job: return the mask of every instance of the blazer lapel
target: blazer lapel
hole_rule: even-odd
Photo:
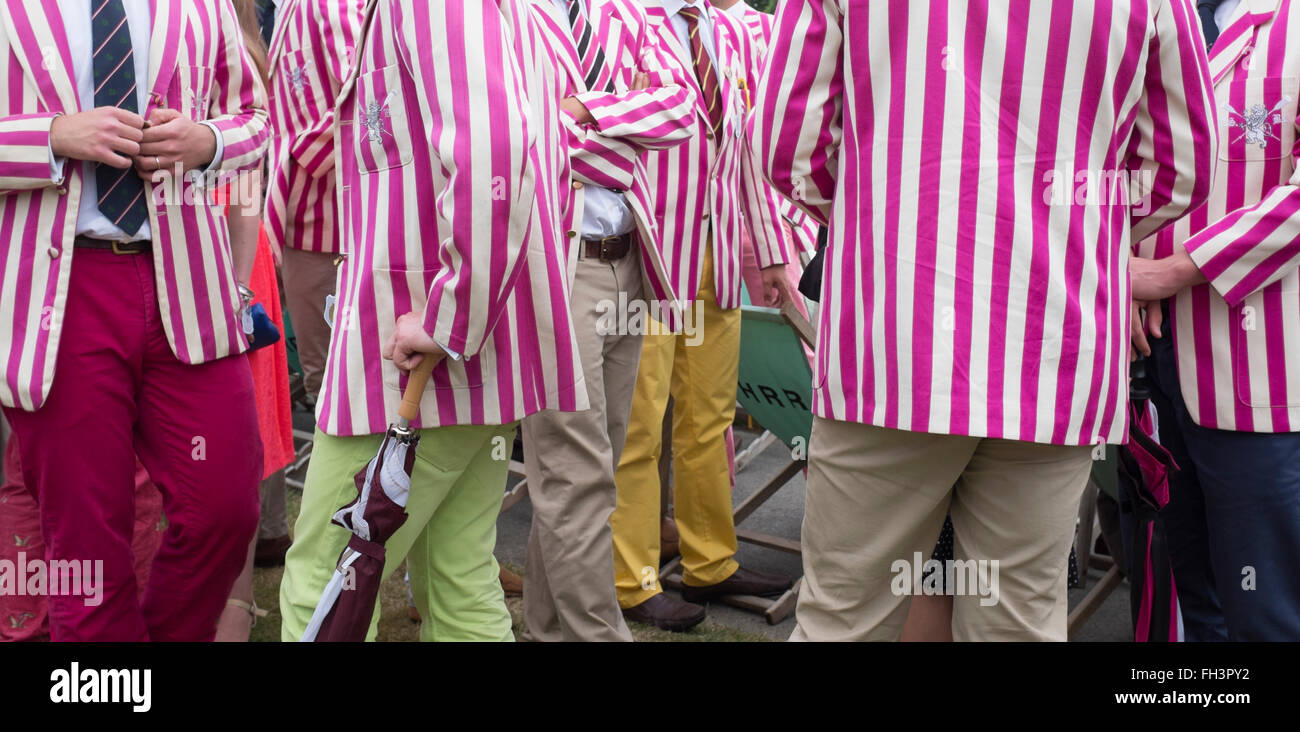
[[[352,61],[348,75],[341,85],[339,94],[337,97],[336,106],[341,106],[341,102],[349,96],[355,85],[357,78],[361,75],[362,59],[362,52],[369,40],[369,32],[376,12],[377,0],[367,0],[366,6],[363,12],[363,20],[357,36]]]
[[[283,4],[274,14],[274,21],[273,34],[268,49],[268,66],[273,70],[278,67],[279,60],[285,44],[284,38],[286,34],[285,29],[289,23],[284,22],[285,18],[292,18],[297,13],[300,0],[286,0]]]
[[[585,76],[581,62],[577,55],[577,48],[568,18],[561,15],[558,7],[549,0],[533,0],[533,4],[541,14],[543,31],[555,40],[551,45],[570,79],[570,87],[586,91]]]
[[[704,95],[697,77],[692,55],[689,50],[683,47],[678,38],[671,19],[663,8],[658,6],[647,6],[645,10],[649,19],[658,26],[659,38],[686,72],[685,76],[689,79],[692,88],[695,93],[697,114],[707,123],[708,116],[704,101]]]
[[[1277,10],[1280,0],[1243,0],[1235,11],[1227,26],[1220,35],[1213,48],[1209,57],[1211,77],[1216,85],[1226,78],[1233,67],[1244,57],[1252,52],[1257,29],[1271,18]]]
[[[177,59],[181,44],[181,37],[185,22],[184,0],[150,0],[153,28],[150,44],[149,78],[152,82],[150,88],[149,107],[143,114],[147,119],[154,106],[164,107],[168,88],[177,69]]]
[[[51,112],[68,113],[80,111],[80,105],[72,68],[71,53],[57,0],[6,0],[6,10],[2,21],[12,41],[11,45],[18,60],[40,91],[41,100]]]
[[[742,39],[732,38],[729,29],[719,22],[717,16],[725,12],[712,7],[712,14],[716,56],[718,65],[715,69],[720,91],[720,101],[722,105],[723,123],[724,132],[735,103],[733,97],[738,91],[739,80],[737,69],[742,62],[739,53]]]
[[[596,84],[598,89],[605,89],[610,79],[622,64],[621,56],[624,43],[623,23],[616,15],[613,5],[605,0],[590,0],[589,11],[593,18],[594,36],[595,40],[603,49],[606,61],[604,69]]]

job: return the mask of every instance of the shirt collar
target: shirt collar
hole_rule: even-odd
[[[737,18],[742,18],[752,9],[744,0],[740,0],[724,11]]]
[[[660,0],[661,5],[670,17],[677,15],[684,8],[689,4],[683,0]],[[711,17],[712,7],[704,0],[695,0],[695,6],[701,10],[704,19],[711,22]]]

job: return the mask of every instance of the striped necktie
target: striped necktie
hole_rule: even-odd
[[[132,40],[122,0],[95,0],[92,10],[93,71],[95,84],[94,101],[96,107],[116,107],[138,114],[137,87]],[[100,212],[129,237],[135,235],[149,216],[143,182],[134,169],[120,170],[100,163],[95,171],[98,188],[98,207]]]
[[[691,49],[696,75],[703,93],[702,100],[707,108],[712,129],[715,139],[720,135],[723,120],[721,94],[717,76],[710,57],[703,42],[700,26],[701,12],[697,6],[685,6],[679,12],[686,19],[691,42]]]
[[[596,85],[600,78],[606,61],[602,46],[594,40],[592,26],[588,23],[581,6],[582,0],[568,0],[568,18],[573,31],[573,36],[577,44],[578,55],[583,67],[586,88],[593,91],[611,91],[612,78],[605,89],[597,89]]]

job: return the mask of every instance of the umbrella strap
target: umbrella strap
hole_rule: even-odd
[[[359,554],[367,556],[380,562],[384,562],[386,558],[385,548],[382,544],[353,535],[348,543],[347,548]]]

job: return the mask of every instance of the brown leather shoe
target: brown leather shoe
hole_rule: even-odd
[[[738,568],[730,577],[716,584],[702,587],[695,587],[683,584],[681,596],[689,602],[703,602],[729,595],[748,595],[760,597],[776,597],[793,587],[793,580],[787,577]]]
[[[511,597],[522,596],[523,590],[523,581],[521,576],[501,566],[499,574],[499,580],[506,596]]]
[[[287,551],[291,545],[290,537],[287,535],[279,537],[257,541],[254,556],[254,566],[260,568],[278,567],[284,565]]]
[[[622,610],[627,621],[646,624],[671,632],[683,632],[697,625],[706,618],[706,610],[701,606],[673,598],[661,592],[638,605]]]

